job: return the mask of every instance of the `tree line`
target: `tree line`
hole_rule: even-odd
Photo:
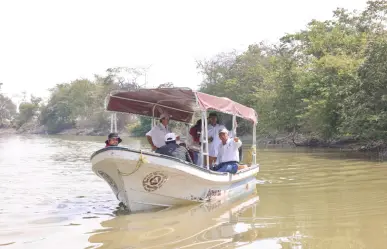
[[[367,1],[366,9],[359,11],[351,11],[339,8],[334,11],[331,19],[323,21],[311,20],[304,29],[292,34],[286,34],[274,44],[259,43],[250,45],[246,51],[239,53],[235,51],[221,53],[209,59],[197,61],[197,70],[205,77],[200,86],[200,91],[218,96],[227,97],[245,105],[255,108],[259,116],[258,135],[273,136],[280,134],[301,134],[327,142],[340,138],[349,137],[366,141],[383,140],[387,139],[387,43],[386,22],[387,0]],[[106,76],[95,75],[94,79],[80,79],[64,84],[60,84],[51,89],[49,98],[45,103],[42,99],[33,96],[19,105],[18,115],[15,106],[6,96],[0,95],[0,123],[4,126],[7,120],[12,120],[12,124],[18,129],[33,121],[43,127],[47,133],[56,133],[69,128],[88,128],[103,132],[110,129],[110,120],[108,114],[104,112],[104,99],[111,90],[128,90],[143,87],[136,79],[142,74],[138,69],[128,68],[109,68]],[[144,118],[136,119],[129,115],[118,115],[118,128],[130,130],[133,135],[144,135],[150,126],[150,120]],[[247,124],[241,121],[238,127],[240,134],[251,132]]]
[[[331,20],[322,21],[314,20],[310,21],[305,28],[293,34],[286,34],[275,44],[266,44],[262,43],[250,45],[244,53],[231,52],[219,54],[212,59],[197,62],[197,67],[206,78],[201,85],[201,91],[227,97],[255,108],[259,116],[259,134],[268,134],[274,136],[281,133],[300,134],[328,143],[336,139],[348,137],[365,141],[385,140],[387,136],[387,46],[386,19],[387,1],[368,1],[365,9],[361,11],[350,11],[340,8],[336,9]]]
[[[145,86],[138,81],[139,77],[143,76],[144,72],[137,68],[118,67],[106,69],[106,76],[94,75],[94,79],[77,79],[68,83],[58,84],[50,90],[50,94],[48,100],[44,102],[42,98],[31,95],[28,100],[25,93],[23,99],[19,105],[19,113],[16,112],[16,106],[11,99],[0,93],[0,128],[14,128],[22,133],[55,134],[68,130],[75,130],[75,134],[90,135],[105,135],[110,132],[111,122],[111,114],[105,111],[105,99],[110,92],[118,90],[127,91],[143,88]],[[128,133],[134,136],[142,136],[151,129],[151,118],[139,117],[131,115],[117,113],[117,127],[118,131]],[[168,82],[158,85],[159,88],[173,87],[173,83]],[[179,124],[172,122],[172,127],[179,128]]]
[[[8,103],[9,108],[7,112],[0,112],[0,123],[4,128],[7,124],[17,129],[28,132],[55,134],[68,129],[73,129],[88,130],[92,134],[106,134],[110,129],[110,115],[104,111],[104,101],[109,92],[116,90],[131,90],[139,88],[143,86],[136,80],[143,74],[140,70],[135,68],[118,67],[106,69],[106,76],[94,75],[94,79],[78,79],[68,83],[58,84],[50,90],[49,100],[45,101],[38,97],[32,96],[28,100],[25,96],[19,106],[19,112],[16,114],[16,107],[11,100],[3,95],[0,95],[4,100],[0,99],[1,102]],[[117,129],[124,130],[129,123],[133,129],[138,127],[133,125],[133,116],[118,114],[117,121]]]

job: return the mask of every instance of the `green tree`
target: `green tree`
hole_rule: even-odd
[[[340,8],[336,9],[331,20],[321,21],[313,20],[302,30],[293,34],[288,34],[281,38],[279,44],[268,46],[263,44],[251,45],[246,52],[239,54],[234,52],[221,54],[210,60],[198,62],[198,68],[204,77],[201,87],[202,91],[215,95],[227,97],[256,109],[259,115],[260,122],[258,130],[260,134],[277,134],[283,132],[301,132],[328,142],[342,136],[362,134],[363,137],[383,136],[384,99],[383,70],[382,64],[386,31],[386,22],[387,0],[368,1],[364,11],[350,11]],[[365,127],[371,123],[372,132],[365,132]],[[376,89],[377,93],[371,92],[364,89]],[[368,114],[360,115],[360,111]]]
[[[28,102],[22,102],[19,106],[19,113],[17,117],[17,127],[19,128],[23,125],[31,121],[35,118],[37,117],[40,103],[42,100],[41,98],[31,95],[30,101]]]
[[[387,35],[384,38],[371,42],[367,49],[367,56],[364,62],[358,70],[359,81],[352,88],[351,95],[344,100],[343,123],[341,130],[342,132],[358,136],[363,139],[382,139],[387,140],[387,63]]]

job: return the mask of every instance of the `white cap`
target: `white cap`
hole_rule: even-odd
[[[163,113],[160,115],[160,119],[166,118],[169,119],[170,117],[167,113]]]
[[[224,128],[220,130],[219,133],[220,135],[220,133],[224,133],[228,134],[228,130],[225,128]]]
[[[174,141],[176,140],[176,136],[175,133],[169,133],[165,135],[165,142]]]

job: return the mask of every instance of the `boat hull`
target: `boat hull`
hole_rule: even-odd
[[[195,202],[204,202],[216,200],[228,199],[232,198],[255,191],[256,180],[255,176],[259,171],[259,165],[252,166],[247,169],[236,174],[225,173],[211,171],[172,157],[146,152],[119,147],[107,147],[96,152],[91,156],[92,170],[107,182],[118,199],[132,212],[144,211],[148,211],[160,208],[191,204]]]

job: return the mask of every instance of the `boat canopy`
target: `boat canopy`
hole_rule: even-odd
[[[219,97],[195,91],[189,88],[158,88],[154,89],[140,89],[132,91],[123,91],[112,93],[107,97],[106,110],[116,112],[129,113],[153,117],[160,117],[161,114],[166,113],[170,115],[170,119],[186,123],[191,123],[194,113],[198,111],[203,111],[212,110],[237,116],[246,120],[248,120],[256,124],[257,122],[257,114],[254,109],[244,106],[225,97]]]

